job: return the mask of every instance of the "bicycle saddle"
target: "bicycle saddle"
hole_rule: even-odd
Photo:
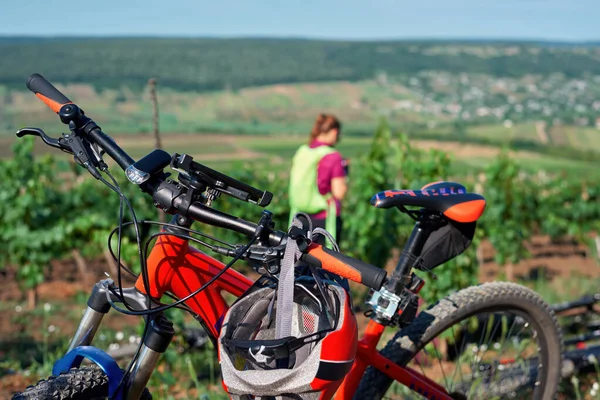
[[[466,188],[459,183],[446,181],[441,181],[428,184],[424,186],[419,190],[388,190],[377,193],[371,199],[371,204],[376,207],[385,209],[393,207],[406,206],[415,206],[434,211],[438,211],[448,218],[455,221],[464,223],[475,222],[483,213],[486,203],[485,198],[479,194],[467,192]]]

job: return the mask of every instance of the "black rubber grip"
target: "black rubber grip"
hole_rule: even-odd
[[[377,290],[381,288],[387,276],[386,271],[380,268],[343,254],[321,246],[313,244],[309,249],[307,254],[304,254],[301,259],[306,262],[310,263],[331,272]]]
[[[66,96],[57,89],[41,75],[37,73],[30,75],[26,84],[29,90],[35,93],[43,96],[53,102],[59,105],[63,105],[72,102]],[[47,103],[49,106],[51,105]]]

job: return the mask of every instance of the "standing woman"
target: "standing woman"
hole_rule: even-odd
[[[291,214],[290,218],[298,212],[305,212],[311,217],[314,227],[324,228],[334,236],[339,243],[342,228],[341,209],[340,204],[347,191],[347,167],[346,162],[334,147],[339,140],[341,132],[341,122],[332,114],[321,114],[317,117],[310,135],[309,144],[302,145],[297,151],[293,159],[290,176],[289,195]]]

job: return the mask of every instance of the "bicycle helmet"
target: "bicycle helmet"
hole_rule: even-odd
[[[281,274],[280,283],[255,286],[235,302],[225,315],[218,343],[223,386],[233,400],[260,399],[328,399],[332,397],[353,364],[357,346],[357,325],[348,292],[336,282],[308,276],[293,277],[293,296],[282,295]],[[291,303],[290,311],[277,317],[278,309],[284,309],[282,296],[287,297]]]

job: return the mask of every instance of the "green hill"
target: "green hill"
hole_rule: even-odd
[[[142,87],[150,76],[159,76],[162,85],[181,90],[220,90],[279,83],[309,82],[339,80],[355,81],[373,78],[377,73],[384,72],[391,76],[415,73],[426,70],[444,71],[450,73],[473,73],[497,76],[518,77],[529,74],[545,75],[558,72],[570,78],[600,74],[600,47],[593,43],[584,44],[513,42],[451,41],[332,41],[295,39],[133,38],[5,38],[0,38],[0,84],[21,88],[28,74],[38,71],[54,81],[65,83],[90,83],[97,88],[129,86]]]

